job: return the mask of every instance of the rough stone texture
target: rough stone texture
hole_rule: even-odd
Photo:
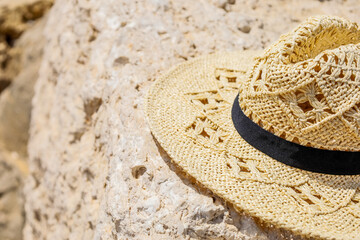
[[[14,154],[10,154],[1,150],[0,155],[0,239],[5,240],[17,240],[22,239],[22,228],[24,223],[23,200],[20,189],[22,185],[22,179],[23,173],[16,167],[11,163],[22,161]]]
[[[33,89],[35,83],[38,77],[38,72],[42,57],[42,50],[45,42],[42,33],[46,19],[42,19],[24,33],[20,39],[15,44],[15,48],[21,51],[18,63],[21,67],[20,71],[14,78],[11,85],[1,93],[0,98],[0,145],[4,148],[10,151],[16,151],[23,157],[27,155],[27,145],[29,124],[30,120],[31,104],[31,100],[34,92]]]
[[[37,77],[37,73],[41,59],[42,51],[44,44],[42,33],[44,26],[45,20],[42,20],[40,24],[35,24],[37,19],[43,16],[46,11],[50,8],[52,0],[13,0],[11,1],[0,1],[0,100],[0,147],[11,151],[15,151],[19,153],[23,156],[27,156],[27,145],[29,124],[31,105],[31,101],[33,94],[33,86]],[[2,92],[7,86],[9,88]],[[30,30],[23,34],[28,29]]]
[[[22,239],[22,230],[24,223],[23,195],[22,192],[23,178],[27,175],[28,171],[26,162],[27,156],[27,144],[31,105],[31,101],[33,94],[33,87],[36,80],[41,60],[44,43],[42,32],[46,19],[34,21],[44,14],[49,7],[49,1],[20,0],[22,1],[0,1],[0,240],[17,240]]]
[[[262,48],[309,16],[319,14],[331,14],[343,16],[353,20],[359,20],[360,7],[355,0],[341,1],[280,1],[218,0],[186,1],[156,0],[136,1],[104,0],[82,1],[58,0],[52,9],[46,29],[47,44],[33,101],[30,146],[30,176],[26,182],[26,226],[24,230],[25,239],[290,239],[301,239],[286,231],[262,224],[243,213],[238,213],[229,205],[187,177],[169,159],[152,137],[144,119],[143,98],[151,83],[163,71],[175,64],[190,58],[211,52]]]
[[[35,19],[39,19],[49,9],[52,4],[52,0],[0,0],[0,92],[6,88],[11,82],[14,77],[18,74],[22,67],[20,63],[22,49],[14,45],[15,41],[19,38],[24,31],[33,25]]]
[[[19,60],[22,67],[19,73],[13,80],[10,86],[1,93],[0,98],[0,239],[5,240],[10,240],[21,239],[24,219],[22,187],[22,181],[28,172],[26,160],[26,150],[28,134],[31,105],[31,99],[33,95],[33,87],[37,77],[37,73],[41,60],[42,48],[44,44],[41,33],[46,19],[43,19],[27,30],[16,43],[17,48],[22,50]]]

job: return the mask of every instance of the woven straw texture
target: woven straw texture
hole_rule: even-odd
[[[239,210],[244,211],[274,225],[288,229],[305,236],[333,239],[358,239],[360,235],[360,175],[350,176],[331,175],[308,172],[287,166],[269,157],[251,146],[240,137],[232,124],[231,115],[231,107],[236,95],[241,92],[240,104],[250,118],[267,129],[284,138],[320,148],[353,150],[359,148],[357,127],[360,122],[359,103],[359,62],[357,41],[360,35],[357,25],[339,18],[320,17],[309,19],[298,28],[286,35],[263,53],[248,51],[216,54],[195,59],[184,63],[172,69],[157,80],[151,88],[145,101],[147,118],[152,132],[160,144],[175,162],[198,181],[218,195],[230,202]]]
[[[323,17],[321,18],[311,18],[290,33],[282,36],[278,42],[266,50],[262,56],[256,59],[250,76],[240,88],[240,104],[246,115],[264,128],[288,140],[302,145],[331,150],[360,151],[360,72],[360,44],[360,31],[357,25],[344,19],[331,17]]]

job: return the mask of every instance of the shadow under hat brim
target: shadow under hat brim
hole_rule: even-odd
[[[313,237],[347,239],[356,239],[360,233],[360,195],[358,190],[360,185],[360,175],[344,176],[315,173],[291,167],[277,161],[257,150],[240,137],[232,123],[231,114],[232,104],[238,92],[238,88],[246,76],[246,72],[252,67],[253,58],[261,52],[248,50],[239,52],[225,53],[220,53],[194,59],[176,66],[160,77],[152,86],[145,100],[146,114],[151,131],[160,144],[176,164],[193,177],[216,194],[233,204],[237,209],[242,210],[267,222],[305,236]]]

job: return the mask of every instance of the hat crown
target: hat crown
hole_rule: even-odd
[[[302,145],[331,150],[360,151],[360,43],[360,31],[357,24],[338,17],[312,17],[291,32],[280,37],[279,41],[272,45],[260,56],[255,59],[255,63],[240,89],[239,102],[245,114],[255,122],[272,133],[285,139]]]

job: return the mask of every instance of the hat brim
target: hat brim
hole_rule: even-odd
[[[312,237],[347,239],[354,239],[360,236],[360,175],[345,176],[315,173],[294,168],[279,162],[266,155],[254,148],[239,136],[231,120],[231,107],[238,92],[238,88],[246,76],[246,72],[251,68],[253,59],[259,52],[246,50],[240,52],[220,53],[194,59],[176,66],[161,77],[153,84],[145,100],[146,113],[150,128],[156,139],[176,164],[206,187],[224,199],[230,202],[237,208],[259,218],[264,221],[305,236]]]

